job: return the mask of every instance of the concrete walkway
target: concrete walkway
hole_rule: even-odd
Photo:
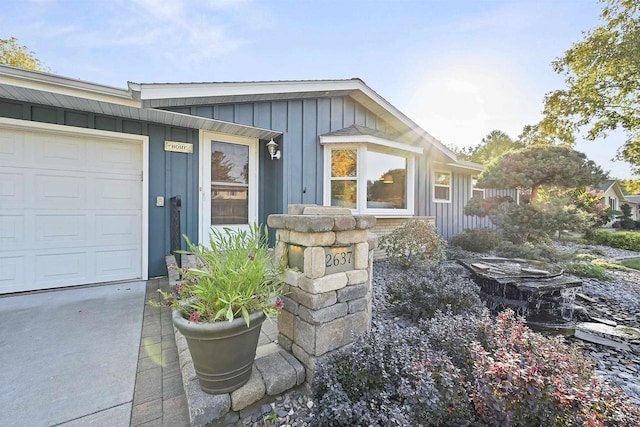
[[[0,424],[4,426],[49,426],[54,425],[77,426],[126,426],[130,424],[142,325],[145,290],[145,282],[130,283],[71,289],[4,297],[0,298]]]

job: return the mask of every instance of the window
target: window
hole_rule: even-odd
[[[434,202],[451,202],[451,172],[442,172],[436,171],[434,174]]]
[[[609,206],[611,210],[616,210],[616,199],[612,197],[609,197]]]
[[[480,199],[484,199],[485,194],[485,190],[482,188],[476,188],[478,180],[478,176],[474,176],[471,178],[472,190],[472,197],[478,198]]]
[[[357,211],[380,215],[413,215],[413,162],[413,155],[401,150],[362,144],[358,145],[327,147],[325,153],[328,166],[328,184],[325,190],[325,204],[333,206],[344,207]]]
[[[357,149],[338,149],[336,150],[331,150],[331,206],[348,207],[346,208],[355,209],[357,205]]]

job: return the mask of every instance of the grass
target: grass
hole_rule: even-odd
[[[628,268],[637,269],[635,270],[640,270],[640,259],[627,259],[629,260],[624,260],[620,261],[621,264]]]

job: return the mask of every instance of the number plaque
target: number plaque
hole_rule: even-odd
[[[323,248],[324,252],[325,275],[333,274],[334,273],[353,270],[354,266],[355,248],[353,244],[349,244],[347,245],[335,245]],[[304,260],[303,256],[305,247],[294,245],[290,245],[289,250],[289,265],[293,268],[297,268],[302,272],[304,272]]]

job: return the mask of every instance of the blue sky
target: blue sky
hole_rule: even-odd
[[[582,33],[596,26],[602,5],[595,0],[287,0],[4,0],[0,21],[0,38],[16,37],[56,74],[123,88],[127,82],[185,82],[334,79],[358,77],[443,143],[461,146],[477,145],[491,130],[500,129],[516,139],[524,125],[538,122],[544,94],[563,85],[561,77],[553,73],[551,62],[582,37]],[[580,142],[577,147],[617,178],[632,178],[626,163],[609,161],[624,138],[620,134],[597,142]]]

